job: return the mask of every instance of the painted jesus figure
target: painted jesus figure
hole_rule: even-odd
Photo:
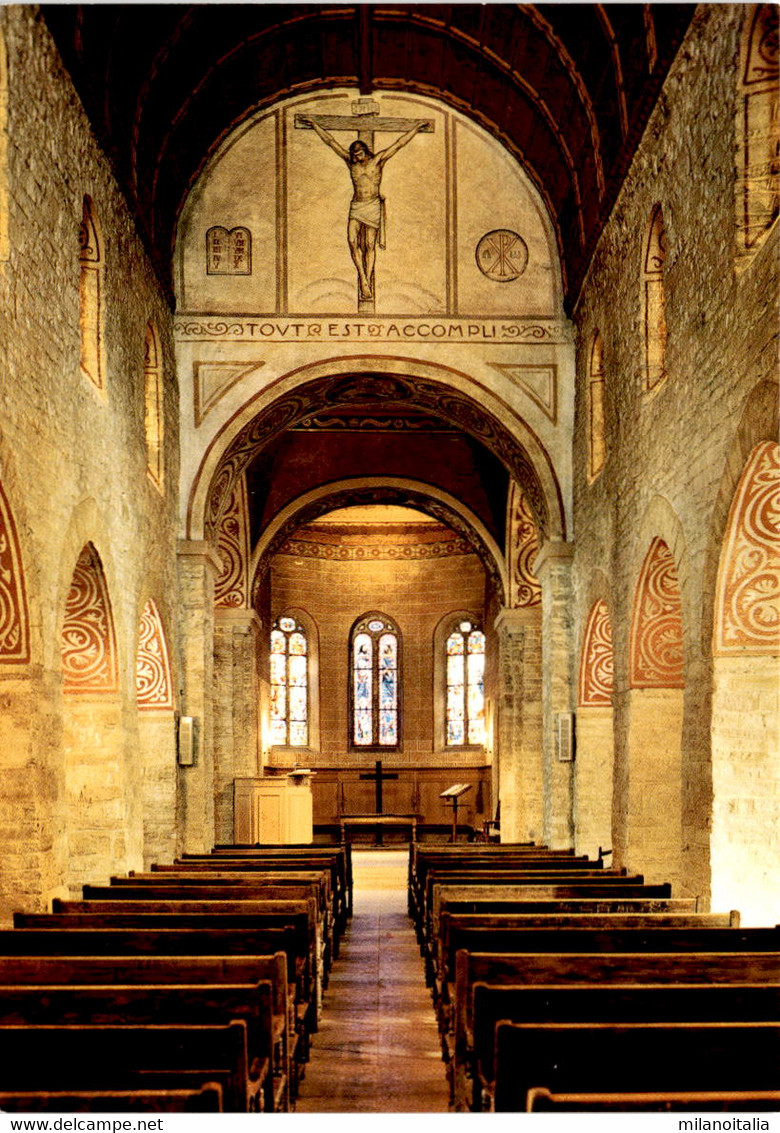
[[[300,115],[301,123],[311,127],[322,141],[347,163],[353,185],[353,196],[350,206],[348,224],[348,240],[351,256],[358,272],[360,300],[371,300],[373,296],[373,278],[377,239],[380,247],[384,247],[384,199],[380,193],[383,168],[388,160],[413,139],[426,124],[420,121],[388,147],[374,154],[364,141],[353,141],[348,150],[311,117]]]

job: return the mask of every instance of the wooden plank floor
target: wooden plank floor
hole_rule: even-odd
[[[312,1049],[296,1108],[298,1113],[447,1112],[446,1074],[430,994],[425,985],[423,964],[406,908],[406,851],[358,851],[353,852],[354,914],[330,976],[320,1029],[313,1039]]]

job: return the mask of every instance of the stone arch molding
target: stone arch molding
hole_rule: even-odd
[[[508,591],[508,580],[505,560],[497,543],[479,518],[454,497],[438,489],[418,481],[402,478],[378,477],[332,482],[305,494],[289,504],[271,521],[253,550],[249,571],[253,603],[271,557],[298,526],[311,521],[336,508],[358,504],[385,503],[406,504],[434,517],[451,527],[471,544],[491,578],[502,604]]]
[[[245,404],[212,441],[195,476],[190,493],[186,521],[187,538],[214,540],[220,517],[231,498],[235,482],[258,451],[285,430],[315,412],[373,401],[398,404],[432,413],[458,426],[486,446],[504,465],[524,490],[542,538],[566,539],[566,523],[562,494],[551,458],[535,433],[515,411],[493,392],[457,370],[404,357],[351,356],[305,366],[287,374]]]

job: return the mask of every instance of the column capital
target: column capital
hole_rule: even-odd
[[[548,540],[543,543],[538,552],[533,565],[534,572],[541,582],[543,573],[548,569],[554,566],[570,566],[574,555],[575,544],[558,540]]]
[[[534,606],[513,608],[503,607],[495,618],[494,627],[499,634],[512,634],[528,628],[537,628],[541,626],[542,618],[542,608],[540,604]]]
[[[212,543],[207,540],[189,540],[179,539],[177,547],[177,557],[181,560],[188,561],[210,568],[217,578],[222,570],[221,561]]]
[[[214,613],[216,629],[226,629],[241,633],[249,633],[253,631],[259,631],[262,627],[262,622],[255,609],[243,607],[224,607],[216,606]]]

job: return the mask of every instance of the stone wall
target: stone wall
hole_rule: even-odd
[[[752,393],[762,381],[776,382],[777,348],[777,224],[749,263],[739,262],[735,213],[736,152],[741,111],[737,72],[743,24],[751,9],[740,5],[701,5],[674,64],[597,249],[575,313],[578,353],[574,463],[576,641],[582,642],[593,576],[599,571],[610,583],[615,651],[615,822],[628,823],[626,760],[632,743],[628,688],[630,623],[639,569],[653,537],[664,538],[674,557],[681,585],[685,684],[681,721],[681,769],[679,811],[681,818],[680,879],[686,890],[707,895],[710,888],[709,825],[712,791],[710,752],[713,610],[717,569],[729,502],[750,446],[737,444]],[[656,203],[662,204],[666,233],[665,287],[667,336],[667,379],[650,395],[643,393],[642,254],[650,216]],[[602,473],[589,485],[586,386],[590,347],[597,328],[604,342],[606,460]],[[752,443],[775,436],[777,411],[769,393],[751,419]],[[643,869],[646,863],[629,850],[626,865]],[[631,832],[625,828],[619,844],[631,844]]]
[[[16,525],[31,626],[30,664],[0,665],[0,810],[4,867],[0,901],[1,909],[46,907],[49,896],[85,879],[69,868],[68,839],[90,857],[90,877],[107,877],[111,870],[141,866],[143,813],[135,688],[135,661],[141,615],[148,598],[155,599],[168,640],[176,679],[175,487],[178,480],[178,400],[171,339],[171,316],[122,198],[41,18],[33,7],[11,6],[0,11],[0,26],[8,54],[8,259],[0,265],[0,480]],[[123,835],[91,841],[76,816],[67,831],[61,629],[67,593],[79,554],[91,541],[103,564],[116,636],[119,689],[111,705],[111,775],[90,754],[81,765],[89,770],[79,788],[80,805],[125,828]],[[105,388],[101,393],[80,370],[79,313],[79,235],[85,194],[92,199],[102,235]],[[164,372],[164,493],[148,478],[144,424],[144,337],[150,319],[160,334]],[[158,750],[175,767],[172,709]],[[94,720],[81,719],[82,730],[96,729],[107,705],[96,705]],[[84,702],[76,715],[90,716]]]

